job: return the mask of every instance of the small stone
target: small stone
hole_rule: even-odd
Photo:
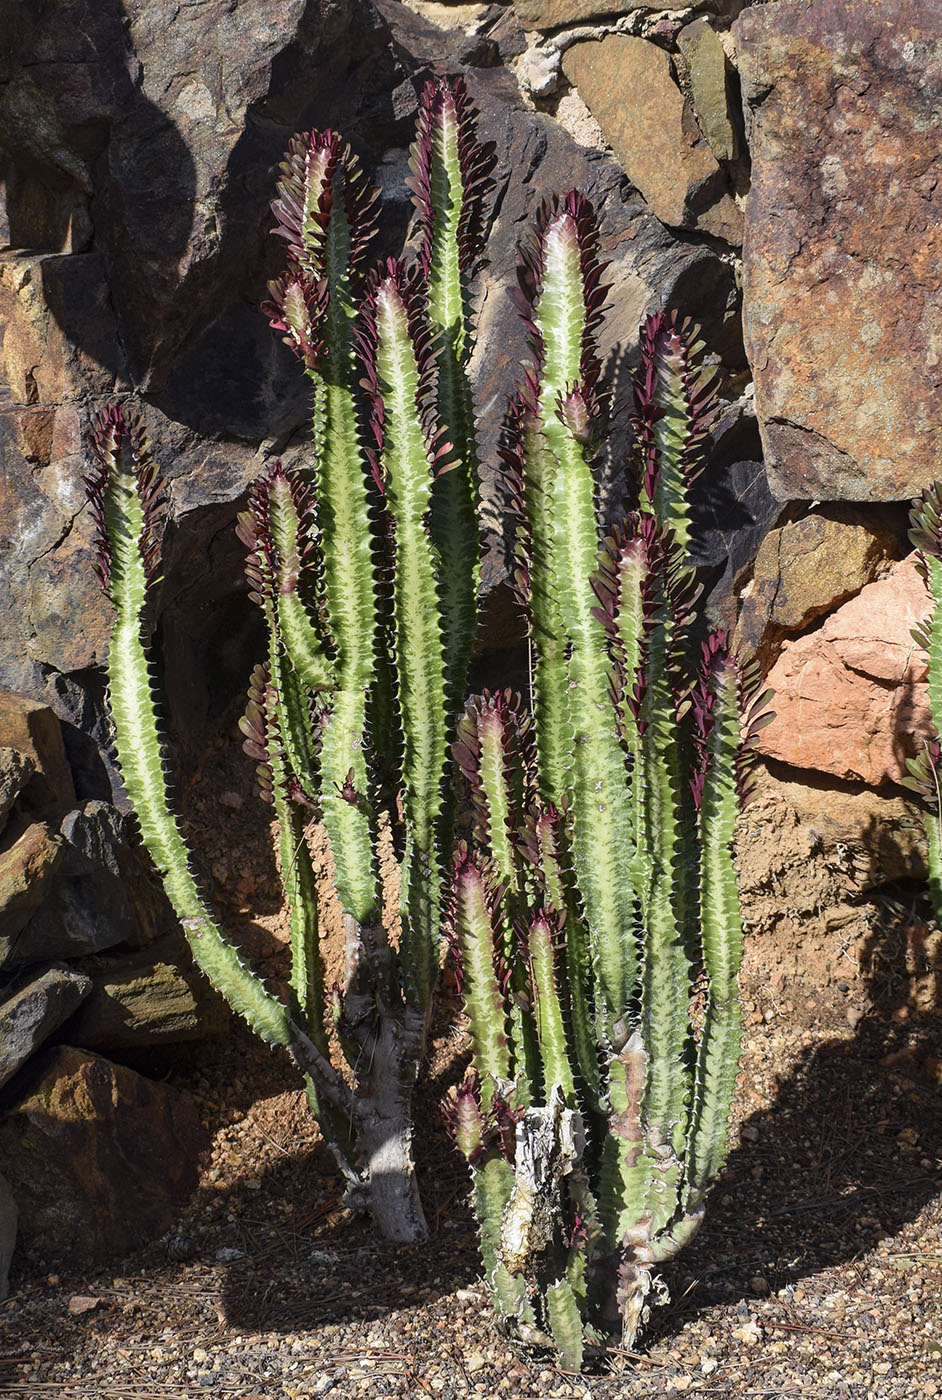
[[[168,1258],[175,1261],[182,1262],[192,1259],[197,1252],[197,1247],[195,1242],[191,1237],[179,1232],[170,1232],[163,1236],[160,1242],[163,1246]]]
[[[100,1298],[86,1295],[73,1295],[68,1302],[68,1311],[74,1315],[81,1315],[92,1311],[98,1308],[102,1300]]]
[[[485,1367],[486,1363],[484,1356],[479,1352],[475,1352],[466,1358],[464,1364],[466,1370],[473,1375]]]
[[[755,1319],[751,1318],[749,1322],[740,1327],[732,1329],[731,1335],[736,1340],[747,1346],[753,1346],[758,1345],[762,1338],[762,1331]]]
[[[750,1280],[750,1289],[758,1296],[768,1296],[770,1292],[770,1286],[767,1278],[762,1275],[755,1275]]]
[[[219,801],[220,805],[234,811],[241,810],[244,804],[244,800],[240,793],[232,790],[227,790],[220,794]]]
[[[704,1356],[700,1362],[700,1370],[704,1376],[710,1376],[718,1369],[719,1361],[714,1356]]]
[[[239,1249],[232,1247],[220,1247],[215,1254],[215,1261],[222,1263],[232,1263],[247,1257],[246,1253]]]

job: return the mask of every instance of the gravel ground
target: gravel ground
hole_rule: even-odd
[[[419,1170],[432,1233],[424,1246],[395,1249],[372,1238],[368,1224],[343,1209],[337,1178],[288,1065],[239,1031],[165,1067],[168,1080],[197,1097],[214,1138],[197,1193],[166,1239],[103,1269],[53,1273],[43,1259],[14,1260],[11,1297],[0,1307],[0,1396],[72,1400],[176,1400],[203,1394],[259,1400],[515,1397],[815,1397],[860,1400],[942,1396],[942,1074],[940,968],[925,956],[927,925],[915,890],[902,890],[857,946],[824,918],[801,946],[767,933],[750,937],[744,981],[747,1028],[731,1158],[711,1197],[703,1231],[665,1276],[671,1300],[653,1313],[642,1355],[613,1355],[597,1375],[567,1376],[548,1357],[522,1352],[501,1335],[481,1282],[465,1165],[445,1136],[438,1106],[445,1087],[463,1072],[466,1052],[460,1027],[436,1039],[418,1113]],[[274,875],[243,765],[226,743],[209,793],[226,783],[238,789],[243,858],[228,896],[222,865],[236,837],[197,802],[189,815],[207,837],[199,856],[205,870],[216,864],[216,895],[243,924],[243,942],[268,971],[277,971],[279,937]],[[248,922],[247,897],[263,915]],[[442,1026],[457,1012],[454,1004],[443,1007]]]

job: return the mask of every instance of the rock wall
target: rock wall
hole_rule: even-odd
[[[506,297],[525,223],[546,193],[578,184],[599,207],[612,287],[604,351],[623,398],[640,320],[654,308],[674,307],[700,321],[725,394],[696,496],[697,554],[714,611],[773,673],[782,718],[764,735],[765,752],[779,764],[875,785],[898,782],[903,756],[926,731],[925,704],[916,671],[862,673],[827,618],[886,576],[879,610],[859,609],[870,653],[907,649],[914,575],[891,567],[906,555],[906,501],[939,471],[933,440],[940,396],[939,113],[942,61],[932,0],[851,5],[848,0],[697,0],[668,7],[646,0],[535,0],[459,6],[400,0],[224,0],[182,10],[168,28],[158,1],[64,0],[51,27],[39,7],[22,13],[0,63],[0,133],[7,249],[0,253],[0,452],[3,458],[0,569],[0,685],[51,706],[61,719],[78,800],[124,801],[109,762],[101,670],[110,620],[89,568],[91,525],[81,482],[90,414],[114,394],[141,401],[162,465],[172,478],[172,513],[156,624],[172,736],[197,751],[243,684],[261,642],[232,525],[249,483],[267,459],[306,452],[307,399],[290,356],[256,308],[280,255],[267,231],[277,163],[293,129],[320,123],[342,128],[386,192],[381,251],[396,249],[409,219],[406,157],[419,90],[429,71],[464,71],[499,161],[475,371],[486,463],[493,458],[504,403],[524,350],[524,332]],[[484,646],[502,648],[518,636],[501,594],[502,556],[496,540],[487,562]],[[833,748],[835,724],[867,750],[874,724],[899,751],[893,763]],[[604,468],[616,480],[627,442],[622,434]]]

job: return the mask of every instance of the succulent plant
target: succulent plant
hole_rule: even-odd
[[[586,1349],[613,1332],[631,1347],[644,1317],[656,1266],[671,1258],[700,1226],[707,1189],[723,1164],[740,1049],[739,971],[743,939],[732,845],[739,804],[748,792],[749,741],[762,722],[753,673],[736,665],[721,630],[695,646],[697,589],[689,563],[689,495],[713,401],[691,327],[663,314],[649,318],[641,333],[641,369],[635,384],[635,467],[628,518],[602,539],[592,459],[606,432],[607,406],[595,344],[604,295],[592,208],[575,192],[545,204],[521,259],[519,307],[528,325],[532,362],[508,418],[502,461],[517,526],[514,579],[530,625],[530,704],[508,694],[484,695],[461,718],[454,752],[467,783],[475,825],[458,857],[454,885],[454,939],[473,1046],[473,1074],[454,1094],[449,1113],[456,1139],[471,1164],[482,1254],[497,1310],[523,1340],[555,1346],[567,1368],[579,1369]]]
[[[380,1232],[393,1239],[415,1240],[426,1228],[413,1171],[411,1101],[440,964],[441,925],[454,818],[451,745],[464,692],[475,627],[478,577],[477,458],[468,366],[471,344],[471,283],[481,254],[491,152],[475,138],[476,118],[461,79],[427,84],[411,155],[416,250],[410,262],[389,260],[368,272],[366,258],[379,203],[349,146],[333,131],[297,135],[288,149],[273,208],[288,260],[265,309],[309,376],[313,402],[311,451],[302,467],[274,464],[254,486],[239,524],[251,590],[268,626],[268,654],[253,672],[242,730],[277,819],[279,865],[292,927],[290,996],[279,999],[243,962],[203,898],[169,802],[141,624],[147,591],[159,566],[162,486],[141,422],[116,406],[98,419],[89,489],[101,536],[100,572],[117,614],[109,655],[109,682],[119,764],[143,834],[201,968],[265,1041],[286,1047],[304,1073],[314,1112],[348,1182],[350,1197],[370,1210]],[[332,987],[319,934],[317,889],[307,834],[314,817],[326,830],[346,936],[342,987]],[[390,833],[399,866],[399,928],[387,928],[377,848],[384,831]]]

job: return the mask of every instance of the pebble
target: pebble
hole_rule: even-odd
[[[102,1300],[98,1297],[77,1294],[69,1298],[68,1305],[68,1310],[70,1314],[77,1316],[90,1312],[98,1308]]]
[[[240,810],[244,804],[244,800],[241,794],[232,790],[228,790],[221,793],[218,800],[220,805],[234,811]]]

